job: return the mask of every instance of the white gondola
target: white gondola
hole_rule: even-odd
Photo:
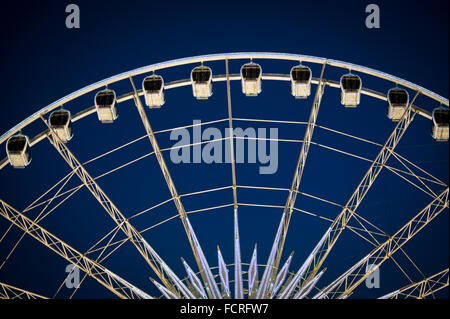
[[[51,113],[49,119],[49,125],[57,135],[62,142],[67,142],[72,139],[73,136],[71,126],[71,115],[70,111],[64,109],[60,109]]]
[[[360,104],[360,100],[361,80],[359,76],[349,73],[342,76],[340,80],[341,94],[341,104],[347,107],[355,107]]]
[[[28,137],[20,133],[12,136],[8,139],[6,145],[6,149],[8,158],[10,163],[12,167],[17,168],[24,168],[29,165],[31,161],[30,144]]]
[[[388,118],[394,121],[398,121],[402,118],[405,111],[409,103],[409,95],[406,90],[401,88],[396,87],[389,90],[387,95],[388,101],[388,105],[387,114]]]
[[[95,96],[94,100],[98,118],[102,123],[113,123],[118,116],[116,104],[116,95],[115,91],[108,89],[104,89],[106,90],[99,91]]]
[[[194,68],[191,72],[190,78],[191,78],[193,94],[197,99],[202,100],[208,99],[212,94],[212,71],[209,67],[201,65]]]
[[[440,142],[444,141],[448,141],[449,137],[449,109],[444,107],[440,107],[433,110],[432,115],[432,126],[431,131],[433,138]]]
[[[145,100],[146,105],[150,108],[160,108],[165,103],[164,94],[164,81],[162,77],[158,75],[154,74],[149,76],[144,79],[142,84]]]
[[[247,96],[257,96],[261,92],[261,88],[262,70],[260,65],[252,62],[245,64],[241,67],[241,71],[240,71],[242,86],[242,92]]]
[[[310,94],[311,90],[311,71],[309,67],[308,67],[301,64],[293,67],[290,72],[291,88],[291,94],[297,99],[303,99],[307,98]]]

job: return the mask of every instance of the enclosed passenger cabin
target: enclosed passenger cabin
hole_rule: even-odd
[[[261,92],[261,88],[262,70],[260,65],[252,62],[245,64],[241,67],[240,75],[241,73],[242,91],[246,96],[257,96]]]
[[[389,90],[387,96],[388,100],[387,117],[393,121],[398,121],[402,118],[404,113],[408,106],[409,102],[409,95],[406,90],[401,88],[396,87]]]
[[[444,107],[441,107],[434,109],[432,113],[432,125],[431,132],[434,139],[435,137],[436,141],[448,141],[449,137],[449,109]]]
[[[208,99],[212,94],[212,71],[209,67],[201,65],[202,66],[195,67],[191,72],[191,79],[194,98],[195,97],[200,100]]]
[[[6,145],[7,156],[12,167],[17,168],[24,168],[30,164],[31,160],[30,145],[28,137],[20,133],[10,137],[7,142]]]
[[[361,80],[359,76],[349,73],[342,76],[340,80],[341,94],[341,104],[347,107],[356,107],[360,102]]]
[[[311,87],[311,71],[309,67],[308,67],[301,64],[292,68],[290,73],[291,87],[291,94],[297,99],[302,99],[306,98],[310,95]]]
[[[165,103],[164,94],[164,83],[163,78],[159,75],[154,74],[145,78],[142,85],[146,104],[149,108],[159,108]]]
[[[97,111],[98,119],[103,123],[112,123],[118,117],[116,105],[116,96],[115,91],[108,89],[100,91],[96,94],[95,99],[95,106]]]
[[[51,113],[49,119],[49,125],[57,135],[62,142],[66,142],[70,140],[73,136],[71,126],[71,113],[67,110],[63,109],[59,109]]]

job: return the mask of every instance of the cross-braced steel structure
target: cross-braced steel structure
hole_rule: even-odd
[[[33,114],[0,137],[0,144],[7,144],[12,137],[21,135],[33,123],[42,123],[43,131],[29,139],[29,147],[33,148],[47,139],[70,169],[69,173],[25,208],[20,210],[12,207],[0,193],[0,214],[10,225],[0,239],[0,244],[13,226],[21,230],[23,234],[2,261],[0,271],[25,236],[31,237],[82,271],[89,276],[120,298],[155,298],[162,297],[170,299],[215,298],[293,299],[314,298],[346,298],[354,296],[355,289],[386,261],[391,260],[405,273],[394,257],[394,253],[403,254],[418,268],[402,247],[439,215],[448,211],[448,185],[427,171],[397,152],[396,148],[416,117],[422,117],[436,124],[434,113],[415,104],[420,95],[440,104],[442,109],[448,112],[448,100],[420,86],[391,75],[358,65],[324,58],[292,54],[250,52],[208,55],[181,59],[155,64],[118,75],[93,84],[66,96]],[[305,129],[302,140],[277,138],[278,142],[296,143],[300,146],[290,188],[240,184],[236,169],[236,140],[251,138],[231,135],[208,142],[223,141],[229,144],[231,185],[199,190],[195,192],[180,194],[176,186],[176,176],[171,174],[165,153],[175,148],[160,148],[158,134],[179,129],[223,123],[232,133],[236,122],[302,125]],[[153,129],[149,113],[142,101],[142,97],[151,93],[134,85],[137,77],[170,68],[220,61],[225,63],[225,75],[211,75],[209,83],[226,82],[226,117],[207,122],[157,131]],[[342,82],[326,78],[328,68],[342,69],[390,82],[412,92],[412,99],[405,102],[401,115],[386,141],[379,143],[318,124],[319,112],[326,89],[340,88],[343,94],[347,94]],[[119,107],[129,101],[133,102],[143,128],[143,136],[81,163],[46,115],[84,95],[116,83],[128,83],[130,91],[117,96],[115,102]],[[245,81],[247,75],[230,73],[230,64],[238,60],[277,60],[316,64],[320,67],[320,74],[307,82],[295,83],[292,74],[261,73],[259,80],[289,82],[293,84],[316,86],[307,122],[233,117],[231,81]],[[414,217],[391,236],[357,213],[358,209],[381,172],[388,170],[431,198],[428,204],[414,212]],[[104,210],[116,226],[87,251],[79,252],[43,226],[40,222],[81,189],[87,189]],[[155,156],[171,198],[127,218],[101,187],[98,180],[150,156]],[[302,178],[308,167],[308,156],[311,145],[364,161],[371,164],[344,205],[305,191],[302,186]],[[242,207],[275,208],[282,213],[273,237],[271,249],[263,264],[258,264],[258,250],[255,244],[250,261],[242,260],[239,214]],[[192,213],[217,210],[223,208],[233,211],[233,263],[228,264],[217,246],[217,261],[207,260],[201,243],[189,218]],[[161,257],[164,253],[156,251],[145,237],[145,232],[173,219],[180,219],[197,266],[197,271],[181,257],[186,276],[177,275]],[[307,214],[326,221],[330,224],[297,270],[289,270],[295,258],[294,252],[283,260],[284,248],[292,216],[297,213]],[[152,271],[148,276],[161,296],[152,296],[104,266],[103,262],[125,243],[131,243]],[[336,279],[320,287],[320,280],[326,272],[324,264],[344,231],[349,231],[372,245],[373,249]],[[151,149],[149,153],[96,176],[89,174],[87,165],[139,141],[148,139]],[[445,270],[407,285],[381,297],[382,299],[407,297],[426,298],[448,286],[448,264]],[[314,130],[320,130],[376,146],[379,154],[374,158],[368,158],[323,144],[314,138]],[[187,212],[183,203],[185,198],[231,189],[233,196],[229,203]],[[277,191],[286,193],[285,205],[271,205],[239,201],[239,190]],[[132,219],[172,202],[177,210],[175,215],[159,223],[138,231]],[[296,204],[298,195],[340,208],[334,219],[300,209]],[[47,298],[36,293],[1,282],[0,298]],[[210,91],[211,85],[194,89],[195,79],[179,79],[162,84],[161,91],[192,85],[196,94],[201,94],[205,87]],[[390,96],[361,86],[357,94],[391,103]],[[76,113],[69,121],[74,123],[98,112],[98,104]],[[9,153],[0,163],[0,169],[5,169],[8,163],[15,165]],[[79,185],[65,190],[73,176],[79,177]],[[34,220],[26,214],[34,209],[42,209]],[[388,164],[390,158],[397,160],[403,168]],[[180,146],[184,148],[194,147],[195,143]],[[126,237],[118,240],[119,232]],[[257,273],[262,269],[261,278]]]

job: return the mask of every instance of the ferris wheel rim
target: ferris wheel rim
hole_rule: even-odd
[[[237,52],[235,53],[221,53],[188,57],[165,61],[138,68],[115,75],[86,86],[63,97],[50,104],[31,115],[0,136],[0,145],[4,143],[8,138],[31,123],[40,118],[40,116],[48,113],[68,102],[93,91],[119,81],[135,76],[158,70],[190,64],[214,61],[257,59],[279,60],[290,61],[299,61],[320,64],[324,64],[339,68],[355,71],[386,80],[406,87],[413,90],[418,91],[427,96],[448,107],[450,102],[445,98],[423,87],[398,77],[367,67],[343,61],[307,55],[269,52]]]
[[[332,60],[324,60],[326,61],[322,63],[322,74],[319,81],[319,84],[317,92],[320,92],[320,97],[323,93],[323,91],[322,89],[325,84],[324,82],[327,80],[323,79],[322,78],[324,66],[330,63],[327,61],[334,61]],[[232,76],[228,74],[228,61],[226,57],[225,59],[227,67],[227,88],[229,91],[229,80],[231,80],[229,76]],[[132,80],[132,75],[130,75],[129,78],[132,84],[134,90],[134,94],[137,98],[139,95],[136,89]],[[422,91],[418,90],[417,89],[416,95],[413,100],[409,105],[409,107],[413,108],[412,107],[414,100]],[[407,122],[408,122],[408,124],[406,124],[404,130],[406,130],[406,129],[409,124],[409,120],[410,119],[404,121]],[[46,122],[42,117],[43,114],[41,112],[38,116]],[[235,118],[233,118],[230,113],[229,118],[230,122],[231,121]],[[80,95],[83,95],[89,93],[90,91],[89,91],[82,94]],[[270,268],[274,268],[274,267],[271,263]],[[448,185],[447,187],[447,197],[448,195]],[[71,94],[75,94],[79,91],[77,91]],[[239,265],[241,265],[241,263],[239,260]],[[448,200],[447,202],[447,208],[448,206]],[[193,62],[189,62],[190,65],[190,63],[195,63]],[[355,70],[354,68],[351,70]],[[408,112],[408,116],[409,118],[409,114]],[[116,81],[120,81],[120,78],[119,80]],[[50,127],[49,130],[51,131]],[[93,90],[95,89],[90,90],[92,91]],[[140,106],[141,108],[143,107],[141,106]],[[46,111],[49,112],[49,110]],[[307,124],[310,125],[310,123]],[[152,132],[151,132],[152,134],[154,133]],[[180,198],[182,196],[181,194]],[[266,267],[269,268],[269,266]],[[237,59],[239,58],[234,58]],[[187,64],[188,64],[188,63],[184,63]],[[127,78],[122,78],[125,79]],[[92,84],[95,85],[97,84]],[[320,101],[319,104],[320,106]],[[412,122],[412,117],[411,120]],[[203,59],[202,61],[204,61]],[[304,59],[303,61],[305,61]],[[131,70],[130,72],[132,72]],[[76,98],[75,96],[74,98]],[[60,106],[59,104],[58,106]],[[411,113],[413,113],[412,111]],[[162,151],[161,149],[160,151]],[[275,268],[277,268],[276,266]],[[210,269],[212,269],[211,267]],[[317,96],[317,93],[316,94]],[[311,123],[311,120],[310,121]],[[315,124],[314,125],[315,127]],[[375,160],[374,161],[375,163]],[[235,186],[236,188],[236,185]],[[187,215],[187,212],[186,213]],[[139,233],[140,235],[140,232]]]

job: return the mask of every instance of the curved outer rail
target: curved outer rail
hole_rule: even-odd
[[[433,92],[410,82],[383,72],[354,64],[331,59],[297,54],[259,52],[243,52],[241,53],[213,54],[177,59],[150,65],[119,74],[87,86],[68,95],[60,99],[41,109],[21,122],[5,133],[0,138],[0,144],[6,141],[9,137],[45,114],[83,95],[110,84],[138,75],[158,70],[189,64],[212,61],[244,59],[265,59],[295,61],[299,61],[320,64],[326,63],[331,66],[352,70],[387,80],[411,89],[418,91],[422,94],[431,98],[449,107],[448,100]]]
[[[72,122],[78,121],[92,114],[96,113],[96,109],[95,106],[91,106],[75,114],[72,118]],[[191,85],[191,79],[184,79],[170,82],[164,85],[165,90],[177,88]],[[367,88],[361,88],[361,94],[365,95],[385,101],[387,101],[387,95]],[[285,74],[266,74],[268,73],[262,75],[262,80],[290,81],[290,76]],[[49,132],[47,129],[30,139],[30,147],[34,146],[46,138]],[[430,120],[433,118],[430,112],[424,109],[414,105],[411,106],[414,112]],[[117,97],[117,103],[121,103],[133,99],[134,92],[130,92]],[[340,88],[340,83],[337,81],[323,79],[324,85],[336,88]],[[226,81],[226,75],[214,75],[212,81],[215,82],[219,82]],[[4,168],[9,162],[8,156],[0,161],[0,170]],[[230,80],[241,80],[240,74],[230,74]],[[318,83],[318,78],[313,78],[310,83],[317,85]],[[142,90],[138,90],[138,95],[142,97],[143,93]]]

